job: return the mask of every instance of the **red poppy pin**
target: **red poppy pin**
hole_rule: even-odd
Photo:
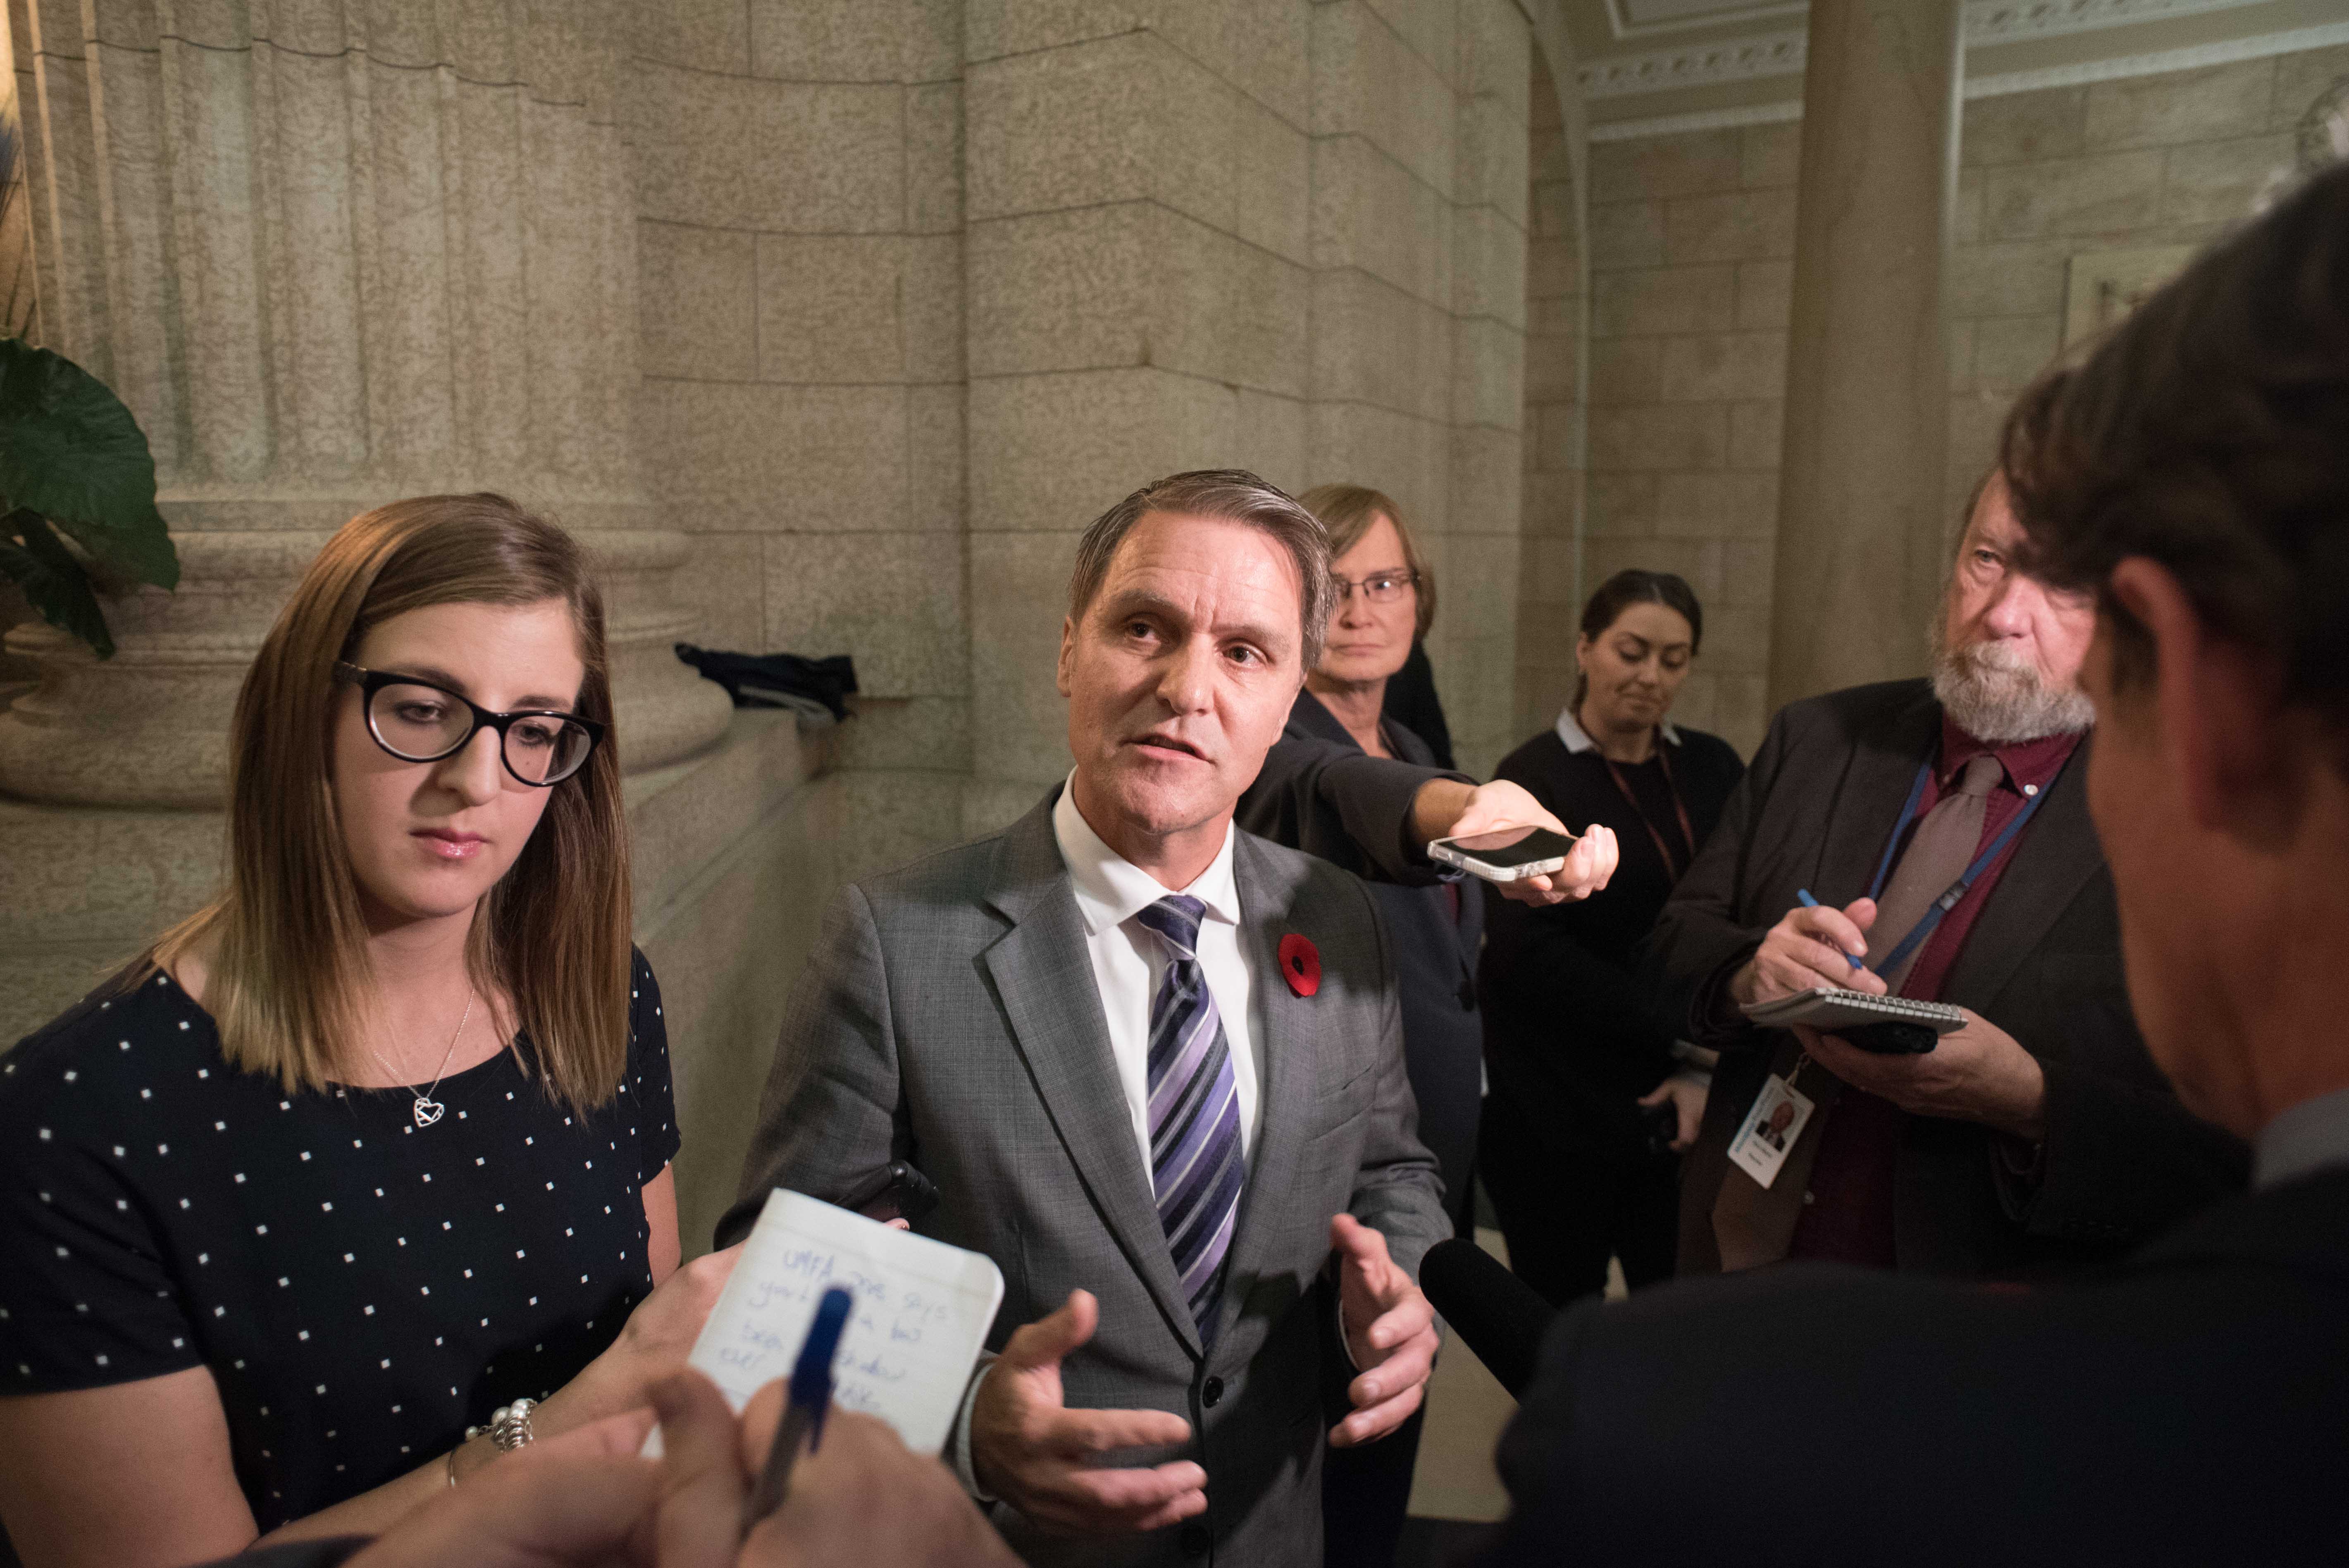
[[[1283,936],[1278,944],[1278,954],[1283,977],[1293,993],[1301,997],[1313,996],[1318,990],[1321,975],[1320,959],[1315,944],[1302,934],[1292,933]]]

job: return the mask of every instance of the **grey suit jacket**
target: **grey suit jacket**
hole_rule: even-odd
[[[990,1348],[1082,1286],[1101,1300],[1100,1330],[1061,1369],[1070,1407],[1168,1409],[1193,1423],[1186,1447],[1120,1456],[1136,1465],[1191,1458],[1209,1473],[1205,1519],[1143,1536],[1072,1540],[1045,1536],[1007,1505],[995,1517],[1012,1546],[1034,1563],[1320,1563],[1319,1466],[1327,1423],[1318,1391],[1331,1303],[1327,1225],[1342,1211],[1381,1231],[1405,1270],[1448,1231],[1434,1162],[1415,1137],[1392,962],[1366,888],[1349,872],[1243,832],[1235,844],[1235,877],[1261,998],[1255,1026],[1265,1062],[1257,1125],[1213,1346],[1204,1350],[1172,1264],[1114,1064],[1079,912],[1050,820],[1058,790],[1006,831],[842,890],[791,1003],[737,1205],[719,1226],[720,1245],[742,1235],[774,1186],[836,1200],[895,1159],[908,1159],[937,1182],[943,1201],[917,1231],[993,1257],[1007,1284]],[[1317,945],[1322,968],[1318,994],[1300,997],[1280,979],[1277,944],[1293,931]]]

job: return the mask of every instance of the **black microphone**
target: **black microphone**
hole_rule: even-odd
[[[1423,1256],[1419,1284],[1433,1307],[1513,1398],[1519,1398],[1536,1372],[1541,1339],[1557,1314],[1548,1302],[1471,1241],[1455,1238],[1438,1243]]]

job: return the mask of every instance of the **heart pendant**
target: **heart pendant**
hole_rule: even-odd
[[[436,1123],[444,1115],[445,1106],[441,1103],[419,1096],[413,1105],[413,1117],[416,1124],[420,1128],[429,1127]]]

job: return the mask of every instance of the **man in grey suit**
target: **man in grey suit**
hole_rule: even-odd
[[[1279,733],[1330,614],[1326,534],[1309,512],[1252,474],[1212,470],[1158,480],[1097,520],[1080,546],[1058,669],[1076,765],[1068,781],[1006,831],[843,890],[791,1005],[738,1205],[719,1231],[732,1241],[772,1186],[838,1200],[896,1159],[926,1171],[943,1196],[919,1231],[993,1257],[1007,1295],[947,1453],[1017,1550],[1032,1562],[1319,1563],[1323,1342],[1356,1369],[1334,1444],[1382,1438],[1417,1408],[1437,1341],[1413,1273],[1424,1249],[1449,1232],[1433,1161],[1414,1136],[1392,955],[1364,886],[1338,868],[1235,830],[1233,809]],[[1606,876],[1596,845],[1533,892],[1561,899]]]

